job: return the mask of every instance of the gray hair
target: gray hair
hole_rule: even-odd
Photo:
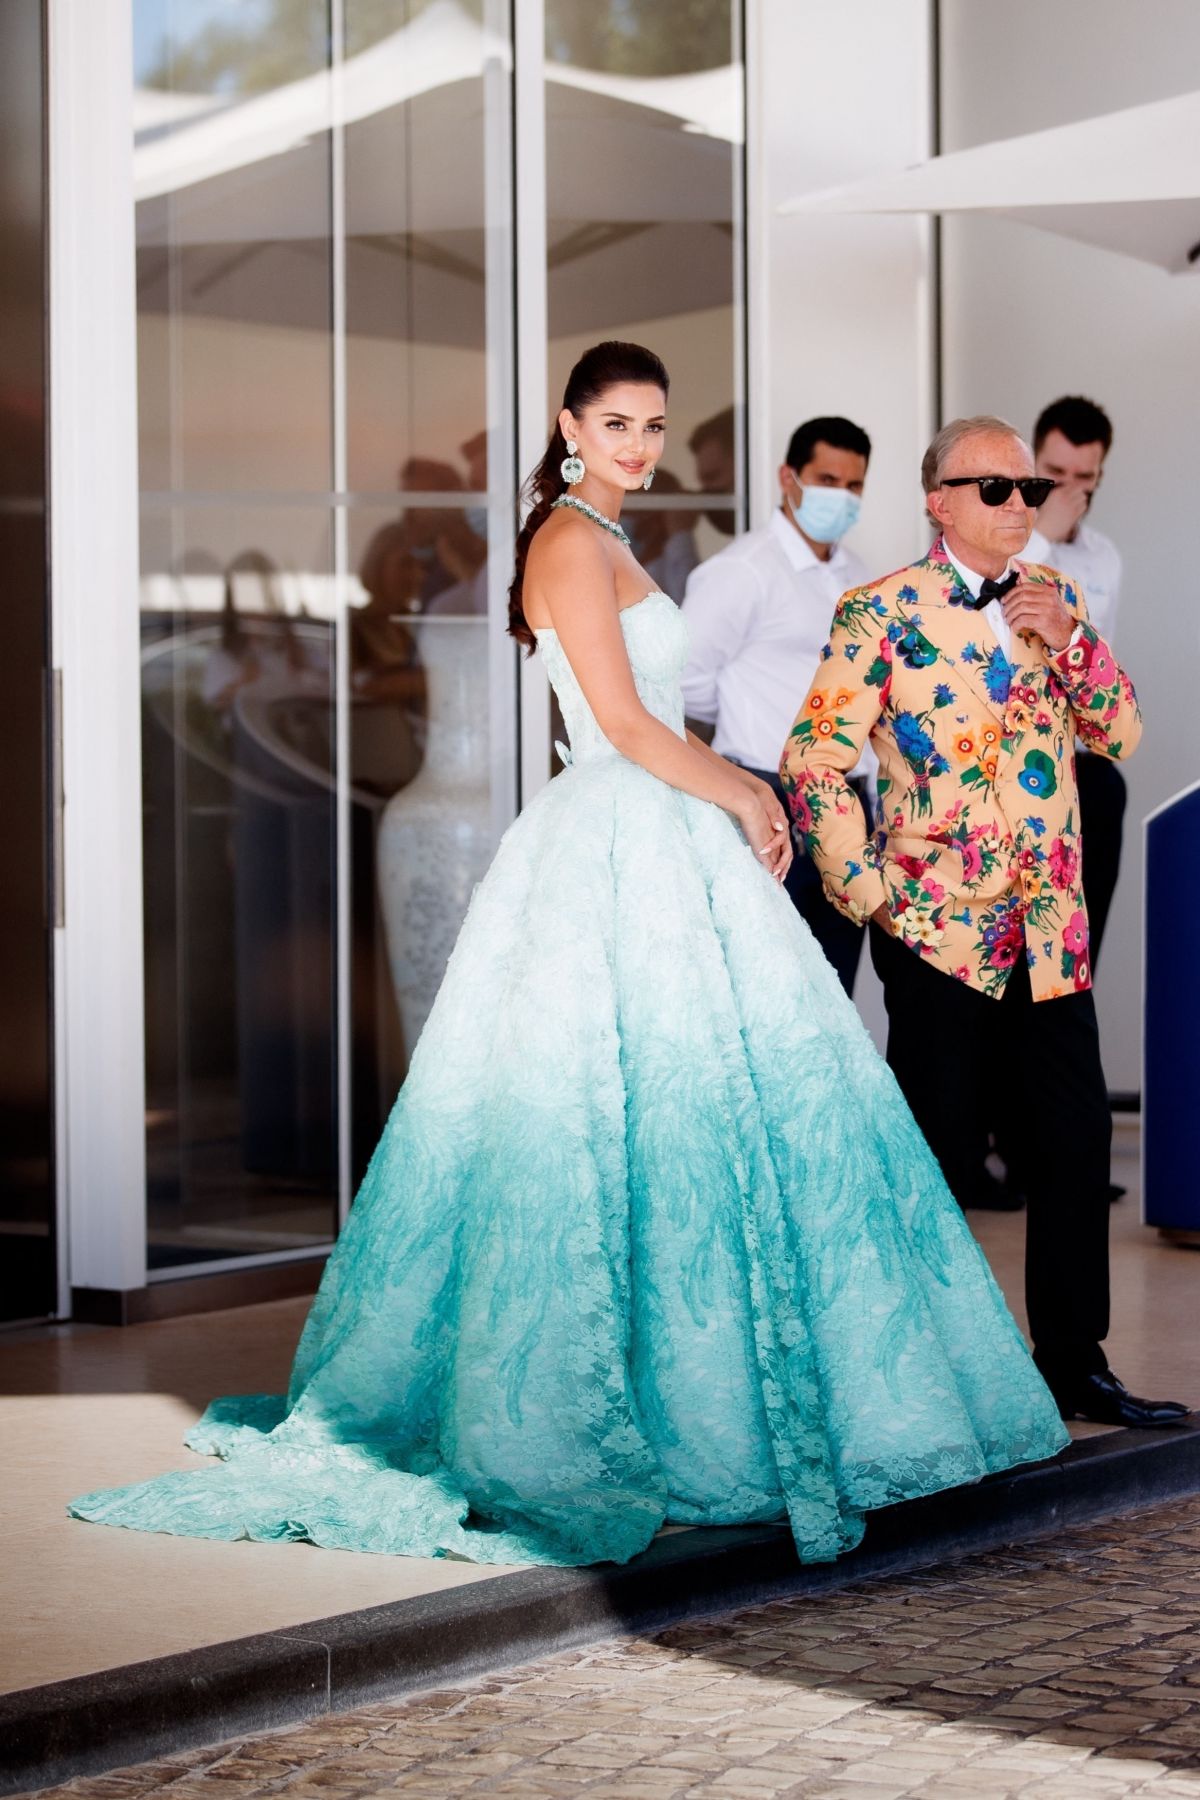
[[[1029,449],[1019,431],[1005,419],[992,415],[976,415],[950,421],[936,434],[925,453],[921,466],[922,491],[927,495],[939,486],[947,460],[955,447],[968,438],[979,435],[1001,434],[1009,436]]]

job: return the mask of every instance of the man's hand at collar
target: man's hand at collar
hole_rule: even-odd
[[[1069,646],[1078,623],[1076,617],[1063,601],[1056,586],[1052,582],[1033,580],[1022,574],[1016,585],[1004,598],[1002,604],[1006,621],[1014,632],[1034,632],[1055,655]]]

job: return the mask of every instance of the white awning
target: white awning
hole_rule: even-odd
[[[437,106],[456,131],[478,130],[478,82],[489,64],[507,72],[512,59],[509,41],[480,29],[455,0],[438,0],[410,23],[345,62],[336,76],[324,69],[264,93],[235,99],[160,95],[141,89],[135,95],[134,192],[138,202],[178,193],[224,176],[233,176],[312,143],[336,118],[349,127],[416,100]],[[587,93],[645,141],[631,147],[631,163],[645,172],[637,194],[621,194],[621,218],[640,203],[640,188],[661,185],[664,160],[677,190],[674,216],[688,216],[687,194],[695,186],[699,138],[726,144],[743,140],[741,82],[729,66],[672,77],[616,76],[549,62],[544,70],[553,114],[556,89]],[[438,195],[437,222],[452,223],[453,166],[441,181],[437,167],[422,169],[421,181]],[[588,164],[589,146],[583,142],[573,146],[581,163]],[[394,188],[395,169],[385,168],[384,179]]]
[[[1194,92],[940,156],[894,174],[796,196],[779,209],[788,214],[991,212],[1183,274],[1200,267],[1200,92]]]

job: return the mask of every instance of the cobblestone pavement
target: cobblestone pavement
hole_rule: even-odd
[[[1200,1797],[1200,1501],[1164,1507],[1057,1538],[819,1597],[790,1599],[669,1629],[649,1639],[612,1641],[451,1688],[44,1791],[71,1800],[135,1800],[143,1794],[190,1800],[373,1796],[586,1796],[588,1800],[762,1800],[766,1796],[829,1796],[830,1800],[981,1799],[1099,1800],[1133,1794]]]

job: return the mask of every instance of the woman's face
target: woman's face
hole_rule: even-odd
[[[612,385],[593,403],[574,415],[564,409],[558,420],[565,438],[575,439],[588,476],[628,492],[639,488],[660,457],[664,448],[666,395],[656,384],[630,382]]]

